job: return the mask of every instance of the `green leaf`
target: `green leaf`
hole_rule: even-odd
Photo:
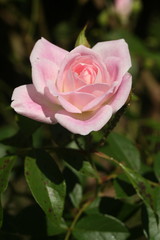
[[[116,195],[116,198],[121,198],[119,199],[123,198],[121,199],[125,198],[124,199],[128,197],[128,196],[124,190],[120,185],[117,180],[116,181],[115,179],[113,184]]]
[[[83,45],[89,48],[90,48],[90,45],[85,35],[85,33],[87,26],[85,26],[78,36],[77,41],[76,39],[75,47],[80,46],[78,45]]]
[[[80,178],[84,176],[89,177],[94,177],[98,179],[98,175],[95,169],[94,169],[89,161],[87,161],[86,155],[82,152],[78,150],[69,148],[67,149],[60,149],[60,152],[58,149],[57,152],[58,156],[64,160],[66,165],[75,175]]]
[[[11,146],[7,146],[3,144],[0,143],[0,158],[4,157],[4,156],[8,155],[8,152],[13,152],[13,148]]]
[[[143,200],[146,205],[147,206],[154,210],[155,210],[154,201],[154,196],[153,189],[149,182],[149,181],[144,178],[139,174],[131,169],[127,168],[127,167],[120,163],[119,164],[124,171],[132,185],[136,191],[139,197]]]
[[[7,157],[0,158],[0,193],[4,192],[6,190],[8,183],[9,176],[11,171],[13,167],[15,162],[16,156],[5,156]]]
[[[62,147],[62,148],[69,144],[71,141],[71,132],[70,132],[66,129],[60,125],[56,124],[54,125],[48,125],[48,129],[50,133],[50,135],[55,143],[60,147]]]
[[[73,190],[70,194],[70,198],[74,206],[74,207],[78,208],[80,203],[82,199],[83,194],[82,190],[82,186],[81,185],[77,183],[77,185],[76,183]]]
[[[17,128],[16,130],[15,125],[14,127],[9,125],[5,125],[1,127],[0,130],[0,134],[1,132],[0,137],[0,141],[7,138],[11,137],[17,132]]]
[[[155,211],[153,211],[150,207],[146,207],[148,220],[146,235],[148,235],[148,239],[153,240],[159,240],[160,238],[160,188],[159,186],[154,189],[154,201]]]
[[[54,224],[58,225],[61,221],[62,214],[63,212],[66,187],[64,180],[60,171],[54,161],[49,154],[43,151],[39,151],[37,150],[31,156],[27,157],[26,156],[25,165],[25,174],[27,182],[34,197],[37,202],[41,207],[44,211],[47,216]]]
[[[149,224],[148,222],[149,227],[148,225],[149,231],[149,238],[147,239],[154,240],[159,240],[160,238],[160,224],[156,222],[158,221],[157,220],[155,214],[151,208],[147,208],[148,218],[148,220]]]
[[[15,162],[16,156],[8,156],[6,157],[0,158],[0,194],[6,190],[8,184],[10,173],[13,167]],[[0,207],[0,225],[1,227],[2,223],[3,214],[1,206]]]
[[[50,220],[51,219],[46,216],[46,222],[47,236],[52,236],[61,234],[65,232],[66,232],[67,228],[67,226],[64,220],[62,219],[60,223],[58,224],[60,225],[57,225]]]
[[[98,175],[96,171],[92,166],[90,162],[86,161],[84,161],[81,169],[80,170],[80,174],[84,175],[90,177],[88,176],[98,178]]]
[[[124,199],[128,198],[131,194],[129,194],[130,187],[132,187],[132,185],[125,181],[124,181],[118,177],[118,178],[115,179],[113,183],[114,189],[116,194],[116,198]],[[132,194],[133,196],[133,193]]]
[[[102,198],[98,197],[94,199],[95,200],[91,202],[93,203],[89,204],[89,205],[85,210],[85,211],[88,215],[91,214],[99,214],[99,207],[101,199]]]
[[[129,235],[129,234],[125,226],[122,222],[115,218],[108,215],[94,214],[82,218],[76,225],[73,231],[73,233],[74,237],[78,240],[86,240],[90,239],[95,240],[126,240]]]
[[[102,148],[101,150],[108,155],[109,155],[117,160],[121,162],[124,162],[131,168],[138,171],[140,168],[140,156],[139,152],[135,146],[133,145],[131,141],[123,136],[116,133],[112,133],[108,136],[107,141],[107,145]]]
[[[160,183],[160,152],[158,152],[154,157],[154,170],[156,177]]]
[[[139,197],[143,200],[146,205],[155,211],[154,200],[154,194],[153,189],[149,181],[141,176],[140,174],[133,170],[127,167],[123,164],[119,162],[113,158],[106,155],[102,153],[97,153],[95,154],[107,160],[111,161],[115,164],[122,168],[124,172],[128,178],[130,182],[136,191]]]
[[[17,118],[17,123],[19,128],[15,135],[12,136],[12,135],[8,138],[7,139],[5,138],[2,142],[3,144],[11,146],[18,147],[31,146],[32,144],[32,135],[41,125],[41,123],[28,118],[23,116],[18,115]]]

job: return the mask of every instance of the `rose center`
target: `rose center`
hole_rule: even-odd
[[[73,70],[76,77],[77,77],[82,81],[87,84],[91,84],[95,82],[95,80],[97,73],[97,68],[93,65],[83,63],[79,63],[79,64],[75,66],[74,70]]]

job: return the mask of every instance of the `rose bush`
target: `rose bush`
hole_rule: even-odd
[[[131,75],[127,72],[131,66],[131,61],[127,43],[123,39],[111,41],[99,42],[92,48],[88,48],[82,45],[78,46],[69,52],[52,44],[43,38],[38,40],[33,49],[30,58],[32,69],[32,74],[33,84],[24,85],[16,88],[13,93],[11,107],[18,113],[38,121],[52,124],[59,123],[70,131],[77,134],[85,135],[93,131],[98,131],[106,124],[113,114],[123,106],[127,99],[131,89]]]

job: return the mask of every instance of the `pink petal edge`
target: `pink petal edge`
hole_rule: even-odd
[[[56,64],[49,61],[45,59],[41,59],[43,60],[37,60],[37,62],[32,63],[32,80],[34,85],[36,89],[39,93],[44,94],[44,89],[47,88],[49,89],[52,94],[56,93],[55,83],[57,79],[58,71],[59,70]]]
[[[32,63],[40,59],[45,59],[50,60],[50,61],[55,63],[58,66],[60,66],[64,58],[68,53],[69,52],[53,44],[44,38],[40,38],[35,44],[31,53],[30,58],[31,63]]]
[[[108,105],[106,105],[97,111],[88,113],[88,115],[86,118],[85,114],[71,114],[65,111],[66,110],[59,111],[59,112],[55,114],[55,117],[58,123],[59,123],[64,127],[75,134],[86,135],[90,133],[92,131],[97,131],[99,130],[108,122],[112,115],[112,107]]]
[[[119,57],[122,62],[123,71],[124,73],[128,71],[131,66],[131,60],[129,51],[128,46],[124,39],[119,39],[121,40],[116,40],[100,42],[95,45],[92,49],[102,57],[103,61],[104,61],[109,57]]]
[[[76,113],[80,113],[84,107],[94,100],[95,98],[96,97],[92,94],[85,92],[70,92],[72,93],[67,93],[61,94],[61,98],[59,97],[57,98],[61,100],[62,107],[63,106],[67,111],[72,112],[74,112],[70,109],[66,109],[63,104],[63,102],[65,103],[66,101],[71,104],[77,109],[78,109],[80,110]],[[64,102],[63,100],[64,98]]]
[[[125,103],[126,102],[131,90],[132,82],[132,77],[130,73],[126,73],[123,78],[122,81],[122,82],[119,88],[113,98],[109,104],[113,109],[113,113],[114,113],[120,109]]]
[[[59,107],[55,105],[48,105],[50,104],[46,102],[42,102],[43,96],[36,92],[36,91],[32,83],[28,85],[23,85],[14,89],[14,91],[12,95],[12,100],[11,107],[18,113],[29,118],[33,119],[37,121],[53,124],[57,122],[55,118],[54,117],[55,113],[59,110]]]

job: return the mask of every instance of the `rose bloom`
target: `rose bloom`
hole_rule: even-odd
[[[116,12],[122,16],[128,16],[130,13],[132,9],[133,1],[134,0],[115,0],[115,8]]]
[[[131,75],[127,72],[131,66],[131,61],[128,46],[123,39],[119,40],[99,42],[92,48],[88,48],[82,45],[78,46],[69,52],[57,46],[42,38],[36,42],[31,54],[30,59],[32,67],[32,74],[33,84],[25,85],[15,88],[12,97],[12,102],[11,106],[17,113],[38,121],[50,124],[58,123],[70,131],[76,134],[86,135],[93,131],[98,131],[107,123],[114,113],[120,109],[125,103],[129,95],[131,88]]]

